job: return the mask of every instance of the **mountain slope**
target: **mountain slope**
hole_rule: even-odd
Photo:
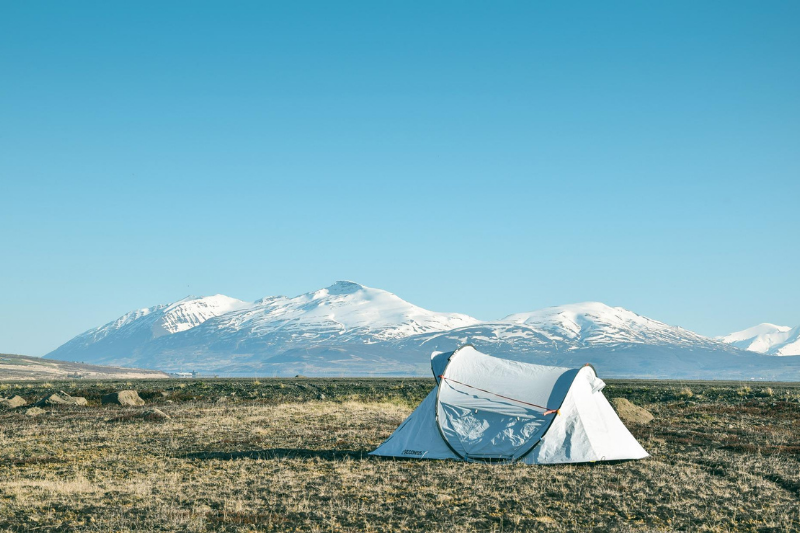
[[[98,363],[128,364],[134,360],[129,356],[135,348],[158,338],[189,330],[201,324],[210,318],[246,308],[252,304],[222,295],[205,297],[188,297],[176,302],[130,312],[109,323],[82,333],[46,356],[54,359],[92,361]]]
[[[200,320],[193,315],[194,322],[183,321],[168,331],[162,325],[183,302],[191,303],[192,309],[198,308],[197,300],[189,300],[130,313],[100,328],[86,332],[48,355],[53,358],[66,359],[81,356],[99,362],[119,362],[173,370],[184,369],[188,364],[198,368],[223,367],[229,359],[269,358],[293,349],[314,348],[321,344],[374,344],[418,334],[443,331],[477,323],[477,319],[461,314],[435,313],[409,303],[391,293],[341,280],[329,287],[291,298],[281,296],[264,298],[251,304],[231,299],[225,301],[229,311]],[[215,310],[223,309],[223,305],[216,305]]]
[[[92,365],[60,361],[42,358],[8,354],[0,354],[0,381],[58,380],[80,377],[84,379],[152,379],[169,378],[166,374],[159,371]]]
[[[721,337],[718,339],[738,348],[764,354],[781,356],[800,355],[800,327],[794,328],[767,323],[763,323],[753,327]]]
[[[789,356],[800,355],[800,326],[799,326],[787,332],[786,338],[782,341],[772,346],[769,352],[771,354],[779,356]]]
[[[416,334],[446,330],[477,323],[477,319],[461,314],[434,313],[409,303],[389,292],[363,286],[349,281],[340,281],[329,287],[292,298],[280,297],[266,298],[258,301],[251,307],[240,312],[230,313],[206,324],[202,331],[219,330],[227,333],[245,331],[251,336],[262,337],[275,333],[308,339],[329,338],[349,339],[354,338],[378,341],[405,337]]]
[[[552,339],[570,343],[575,347],[584,347],[611,346],[623,343],[695,345],[701,344],[709,346],[715,343],[709,339],[687,330],[644,317],[620,307],[611,307],[597,301],[548,308],[532,312],[513,314],[499,322],[527,326],[547,333]]]
[[[782,376],[787,365],[776,364],[771,358],[742,351],[721,342],[707,338],[685,329],[665,324],[617,307],[613,308],[597,301],[548,308],[528,313],[513,314],[497,322],[489,322],[436,334],[412,337],[402,341],[402,350],[418,350],[426,354],[434,350],[447,351],[467,342],[488,353],[523,361],[564,366],[580,366],[587,363],[593,364],[607,377],[711,379],[719,378],[740,379],[769,376],[774,379]],[[794,374],[800,380],[800,359]]]
[[[800,379],[800,358],[775,358],[740,350],[731,345],[618,308],[595,302],[581,303],[510,315],[499,321],[483,322],[466,315],[428,311],[405,301],[391,293],[350,282],[337,282],[332,286],[291,298],[282,296],[264,298],[251,304],[216,295],[217,304],[200,305],[197,298],[130,313],[111,323],[80,335],[48,355],[54,358],[131,365],[173,371],[193,370],[233,375],[428,375],[431,350],[451,350],[467,342],[492,354],[525,361],[559,365],[596,364],[607,377],[674,377],[703,379],[767,377],[771,379]]]

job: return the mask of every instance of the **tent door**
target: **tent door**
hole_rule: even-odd
[[[455,405],[439,402],[437,418],[442,435],[454,451],[466,459],[483,460],[515,460],[529,451],[540,439],[548,427],[548,422],[540,413],[530,412],[509,413],[486,409],[466,408],[460,405]]]

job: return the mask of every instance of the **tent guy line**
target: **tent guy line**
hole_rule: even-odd
[[[559,409],[551,409],[546,407],[509,397],[487,390],[469,385],[451,378],[448,378],[443,375],[438,375],[440,379],[453,382],[469,388],[473,389],[505,399],[544,410],[543,415],[546,416],[552,414],[560,414]]]

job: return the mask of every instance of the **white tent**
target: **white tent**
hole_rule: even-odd
[[[431,364],[437,385],[417,408],[384,443],[370,454],[381,456],[433,459],[521,461],[530,464],[547,464],[639,459],[649,456],[626,428],[601,392],[605,384],[590,365],[577,369],[542,366],[501,359],[483,354],[469,344],[453,352],[433,354]]]

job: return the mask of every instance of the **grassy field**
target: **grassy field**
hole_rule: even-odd
[[[50,408],[38,417],[27,417],[24,408],[0,412],[0,531],[526,531],[530,530],[705,531],[800,531],[800,386],[787,384],[611,382],[605,392],[609,398],[624,397],[654,413],[654,422],[629,428],[653,457],[645,460],[613,464],[538,466],[376,459],[366,455],[393,431],[432,387],[432,379],[264,379],[260,380],[190,380],[0,383],[0,396],[21,395],[30,402],[58,389],[90,400],[87,407]],[[149,404],[143,407],[101,407],[99,399],[104,392],[135,388]],[[141,411],[155,406],[172,417],[166,420],[142,419]]]

